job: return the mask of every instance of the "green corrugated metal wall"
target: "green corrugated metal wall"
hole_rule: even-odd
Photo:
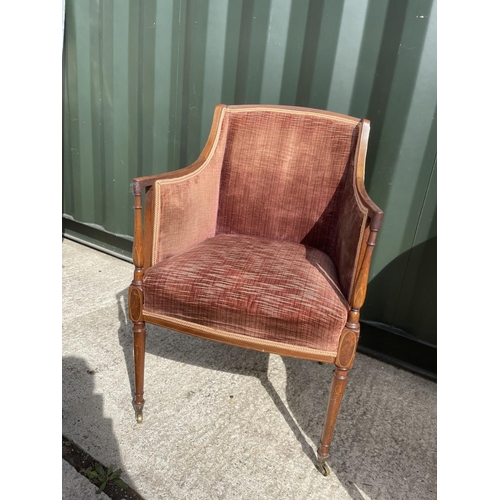
[[[436,0],[67,0],[64,63],[63,209],[65,216],[129,240],[133,231],[130,184],[134,176],[179,169],[195,160],[206,141],[215,104],[274,103],[322,108],[370,119],[372,125],[366,176],[367,189],[374,201],[387,213],[374,258],[368,298],[362,314],[365,319],[404,330],[409,337],[436,345],[436,279],[435,274],[436,204]]]

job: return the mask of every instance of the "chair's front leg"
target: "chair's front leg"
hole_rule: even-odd
[[[143,294],[142,290],[135,285],[131,285],[129,289],[129,314],[130,318],[133,322],[134,346],[135,383],[135,394],[133,404],[135,410],[137,422],[142,424],[142,411],[144,404],[144,400],[143,396],[144,390],[144,376],[145,354],[145,346],[146,330],[145,323],[142,316],[142,310]]]
[[[327,411],[325,422],[319,448],[317,451],[318,455],[316,465],[318,469],[324,476],[328,476],[330,474],[330,470],[326,460],[329,455],[329,450],[332,439],[333,433],[344,390],[348,376],[348,370],[336,367],[334,371]]]
[[[142,412],[144,404],[144,376],[145,354],[145,344],[146,330],[144,322],[136,322],[133,327],[134,337],[134,354],[135,376],[135,394],[133,404],[135,410],[137,423],[142,423],[142,419],[143,417]]]
[[[134,209],[135,213],[134,220],[134,234],[133,261],[135,266],[134,273],[134,278],[129,288],[129,317],[133,323],[134,345],[135,385],[135,393],[133,404],[135,411],[137,423],[142,423],[143,416],[142,412],[144,404],[144,397],[143,399],[144,388],[145,341],[146,331],[143,315],[143,309],[144,297],[142,287],[142,281],[144,274],[144,261],[142,219],[141,187],[139,183],[134,183]]]
[[[352,330],[346,328],[343,332],[339,343],[338,352],[335,364],[336,366],[333,375],[326,417],[321,440],[319,445],[316,465],[319,471],[325,476],[330,475],[330,470],[326,460],[329,455],[329,450],[338,413],[348,376],[349,371],[353,364],[358,338],[358,333]]]

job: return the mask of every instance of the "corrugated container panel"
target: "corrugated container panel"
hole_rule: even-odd
[[[364,318],[401,328],[411,335],[435,344],[435,306],[410,296],[428,297],[434,284],[417,279],[427,270],[435,268],[435,252],[425,248],[435,244],[436,76],[436,2],[432,0],[204,0],[119,0],[67,0],[64,58],[63,109],[64,216],[130,240],[133,232],[130,183],[135,176],[179,169],[195,160],[206,142],[215,104],[272,103],[322,108],[370,119],[372,127],[366,177],[368,193],[387,212],[376,252]]]

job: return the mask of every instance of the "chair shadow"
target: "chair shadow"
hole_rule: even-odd
[[[339,481],[353,499],[376,498],[434,498],[436,489],[436,439],[435,384],[429,381],[369,357],[358,354],[354,365],[351,370],[333,435],[328,462]],[[303,432],[313,443],[319,443],[326,411],[333,367],[327,364],[321,365],[309,361],[282,357],[286,371],[286,400],[289,408]]]
[[[94,393],[94,385],[93,378],[95,373],[87,363],[85,359],[73,356],[67,356],[62,359],[62,432],[64,436],[75,441],[78,446],[93,455],[85,444],[87,438],[89,443],[98,443],[102,448],[102,456],[107,457],[107,463],[102,464],[108,466],[113,465],[115,469],[125,470],[123,466],[118,441],[114,434],[112,426],[112,419],[105,417],[103,409],[103,396]],[[126,481],[132,489],[136,489],[132,481],[128,476]],[[77,430],[78,436],[73,432],[68,432],[69,429]]]
[[[316,459],[315,451],[309,444],[268,377],[269,354],[248,349],[244,349],[220,343],[214,342],[209,355],[205,355],[205,349],[197,349],[196,347],[204,344],[207,340],[188,335],[181,334],[177,339],[175,351],[171,346],[172,338],[161,333],[162,328],[147,324],[146,352],[157,356],[192,365],[224,372],[257,377],[260,382],[278,409],[296,437],[306,455],[314,464]],[[128,289],[117,294],[118,312],[120,322],[119,335],[119,341],[122,346],[127,369],[132,399],[134,392],[134,371],[132,323],[127,315]]]
[[[314,362],[292,358],[282,357],[286,372],[286,405],[268,378],[269,354],[215,342],[209,352],[202,347],[207,340],[184,334],[175,335],[163,335],[164,329],[148,324],[146,350],[153,355],[187,364],[224,372],[257,377],[295,436],[306,456],[315,464],[316,451],[307,440],[319,445],[333,372],[333,365]],[[360,365],[364,356],[359,356],[351,373],[351,381],[348,386],[337,422],[328,463],[339,481],[354,500],[364,500],[356,484],[362,484],[364,493],[370,497],[370,486],[379,461],[359,460],[359,446],[353,451],[346,436],[356,441],[358,434],[352,435],[349,417],[355,415],[357,429],[372,428],[375,419],[386,421],[382,407],[373,412],[365,411],[356,398],[349,398],[349,386],[363,387],[374,375],[373,367],[368,370],[356,369],[356,364]],[[132,398],[134,389],[134,371],[132,323],[128,318],[127,311],[128,291],[124,290],[117,294],[118,312],[120,321],[119,338],[127,368]],[[389,464],[396,464],[391,484],[386,487],[392,494],[391,498],[397,498],[406,482],[405,478],[412,474],[410,470],[402,468],[390,449],[386,454],[379,442],[361,438],[362,453],[365,457],[380,456]],[[378,407],[380,402],[371,399],[368,405]],[[379,491],[374,491],[375,498]],[[355,472],[356,480],[352,480]]]

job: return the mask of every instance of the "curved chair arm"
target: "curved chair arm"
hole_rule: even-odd
[[[226,105],[218,105],[215,111],[212,126],[205,146],[197,160],[189,166],[176,171],[133,179],[134,206],[136,214],[134,222],[134,263],[136,267],[143,268],[143,272],[152,265],[199,242],[215,233],[219,190],[220,171],[225,147],[227,129],[223,125]],[[146,191],[146,206],[144,235],[142,225],[142,192]]]
[[[370,198],[366,190],[364,182],[366,153],[367,152],[368,138],[370,130],[370,122],[366,119],[361,120],[361,125],[359,139],[359,145],[355,161],[356,163],[356,185],[361,201],[368,211],[368,215],[370,219],[370,226],[378,230],[380,229],[384,213]]]
[[[380,225],[383,213],[373,202],[369,197],[364,186],[364,175],[367,146],[370,128],[369,120],[357,120],[355,128],[352,133],[351,154],[342,176],[342,180],[325,212],[329,217],[325,219],[326,223],[314,235],[317,240],[310,239],[311,247],[316,245],[332,259],[338,273],[339,287],[351,308],[354,307],[354,296],[359,294],[361,283],[358,278],[362,262],[368,263],[364,259],[368,238],[367,228],[371,225],[377,230]],[[356,306],[361,307],[356,299]]]
[[[358,200],[361,206],[365,209],[367,216],[362,239],[360,243],[352,289],[349,299],[350,311],[346,327],[359,331],[359,318],[360,310],[365,300],[372,255],[374,248],[377,234],[380,229],[384,213],[371,199],[366,190],[364,182],[366,153],[370,128],[370,121],[363,119],[360,126],[359,143],[355,160],[355,184]]]

